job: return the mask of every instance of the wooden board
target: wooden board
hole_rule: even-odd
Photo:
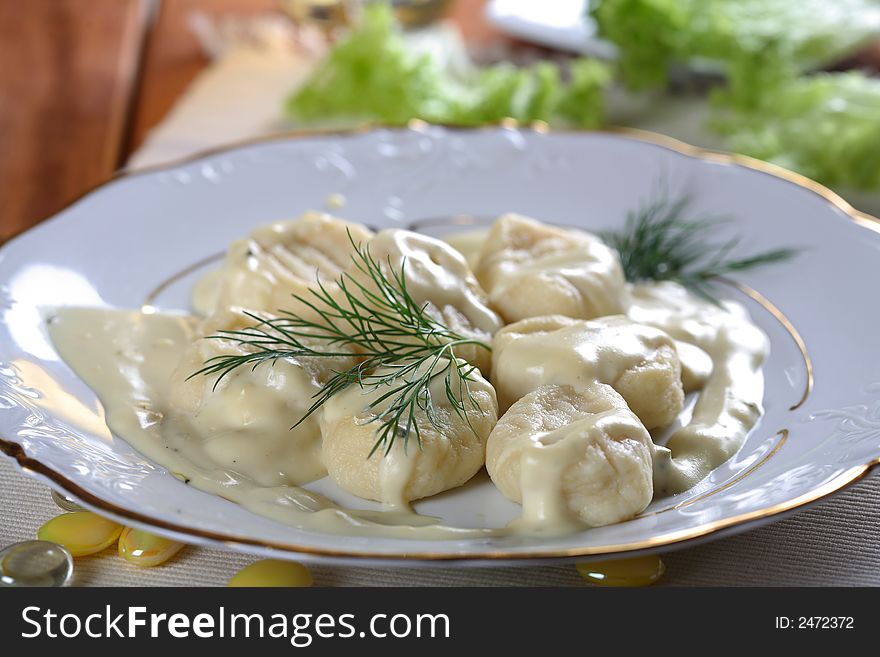
[[[5,0],[0,3],[0,171],[0,242],[55,212],[88,189],[106,180],[119,165],[150,4],[145,0]]]

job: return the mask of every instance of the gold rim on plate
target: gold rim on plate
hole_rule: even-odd
[[[443,561],[560,559],[629,553],[673,545],[679,546],[731,527],[767,518],[813,503],[863,478],[880,463],[880,456],[862,465],[853,466],[822,486],[782,503],[694,527],[671,532],[640,541],[600,546],[519,552],[362,552],[289,544],[191,528],[148,516],[110,503],[92,494],[50,467],[29,456],[19,443],[0,438],[0,451],[17,462],[21,470],[42,476],[63,492],[77,498],[88,506],[126,522],[235,548],[254,547],[285,552],[337,558],[363,558],[377,560]],[[736,165],[770,175],[815,193],[863,227],[880,232],[880,220],[856,209],[832,190],[806,177],[773,164],[742,155],[700,148],[667,136],[634,128],[612,127],[600,130],[563,130],[554,132],[599,133],[614,134],[665,148],[693,158],[711,162]],[[195,161],[250,145],[301,138],[340,137],[362,134],[379,129],[397,129],[401,127],[367,124],[347,130],[301,130],[276,133],[204,151],[170,162],[132,172],[121,171],[109,181],[89,190],[67,205],[65,209],[92,192],[118,180],[172,169]],[[521,127],[515,120],[507,119],[497,124],[472,128],[441,126],[451,130],[472,132],[490,129],[524,129],[543,134],[552,132],[544,121]],[[782,323],[796,341],[808,367],[807,395],[812,385],[812,369],[800,336],[786,320]],[[429,127],[424,121],[413,120],[405,127],[419,132]],[[759,462],[758,467],[777,451],[788,434],[784,429],[779,444]],[[747,476],[742,473],[726,485],[727,487]]]

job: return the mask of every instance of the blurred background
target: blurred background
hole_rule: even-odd
[[[787,166],[826,183],[866,211],[880,211],[880,89],[874,76],[880,63],[880,4],[875,0],[557,0],[397,0],[386,2],[331,0],[0,0],[0,242],[54,213],[119,170],[154,165],[224,144],[291,129],[355,125],[365,122],[404,123],[411,118],[474,125],[512,117],[525,124],[591,128],[614,124],[656,130],[703,146],[743,152]]]

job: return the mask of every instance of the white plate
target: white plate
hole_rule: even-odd
[[[487,7],[486,12],[487,19],[500,30],[513,36],[551,48],[599,57],[605,59],[613,59],[616,55],[616,45],[598,37],[596,22],[590,17],[585,16],[588,0],[554,0],[550,2],[536,2],[532,0],[492,0]]]
[[[255,553],[343,560],[460,560],[470,563],[592,556],[615,552],[654,549],[744,528],[820,498],[863,476],[880,456],[880,346],[877,341],[880,307],[875,301],[880,245],[877,220],[857,213],[831,192],[794,174],[744,158],[710,153],[646,133],[549,133],[503,128],[463,131],[419,126],[407,129],[279,139],[250,144],[158,170],[126,176],[103,187],[0,249],[0,447],[27,470],[104,514],[194,543],[219,544]],[[767,411],[738,454],[694,489],[672,500],[658,500],[638,519],[565,537],[540,539],[513,538],[427,542],[333,536],[296,530],[252,514],[229,502],[188,487],[107,432],[96,397],[55,354],[42,322],[43,309],[59,305],[139,306],[154,291],[153,304],[161,308],[186,308],[188,288],[203,265],[194,266],[258,224],[322,207],[330,194],[342,193],[348,201],[343,216],[380,226],[405,226],[414,220],[465,213],[483,216],[514,210],[550,221],[597,230],[621,225],[627,211],[655,192],[663,179],[673,194],[691,189],[698,209],[733,216],[717,237],[741,233],[743,251],[794,246],[804,250],[795,260],[738,277],[777,305],[760,304],[733,287],[723,293],[744,302],[771,340],[772,352],[765,366]],[[517,512],[483,476],[465,487],[418,504],[417,509],[459,526],[501,525]],[[797,345],[792,327],[804,338],[805,352]]]

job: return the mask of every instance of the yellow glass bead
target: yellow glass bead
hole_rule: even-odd
[[[122,530],[122,526],[101,516],[88,511],[79,511],[58,516],[47,522],[37,532],[38,539],[57,543],[65,547],[74,557],[89,555],[102,551],[117,541]]]
[[[595,586],[618,587],[634,587],[647,586],[655,583],[665,574],[665,564],[656,554],[638,557],[608,561],[587,562],[576,564],[576,569],[584,580]]]
[[[233,587],[307,587],[313,584],[312,576],[306,567],[296,562],[271,559],[267,559],[252,563],[241,570],[229,580],[228,586]]]
[[[85,509],[73,500],[61,494],[54,490],[51,490],[51,497],[57,506],[64,511],[71,512],[83,511]]]
[[[69,552],[62,546],[52,542],[35,540],[17,543],[0,550],[0,587],[57,587],[66,586],[71,580],[73,573],[73,561]]]
[[[159,565],[169,560],[183,548],[184,544],[134,528],[125,527],[119,538],[118,548],[119,554],[129,562],[142,567],[151,567]]]

